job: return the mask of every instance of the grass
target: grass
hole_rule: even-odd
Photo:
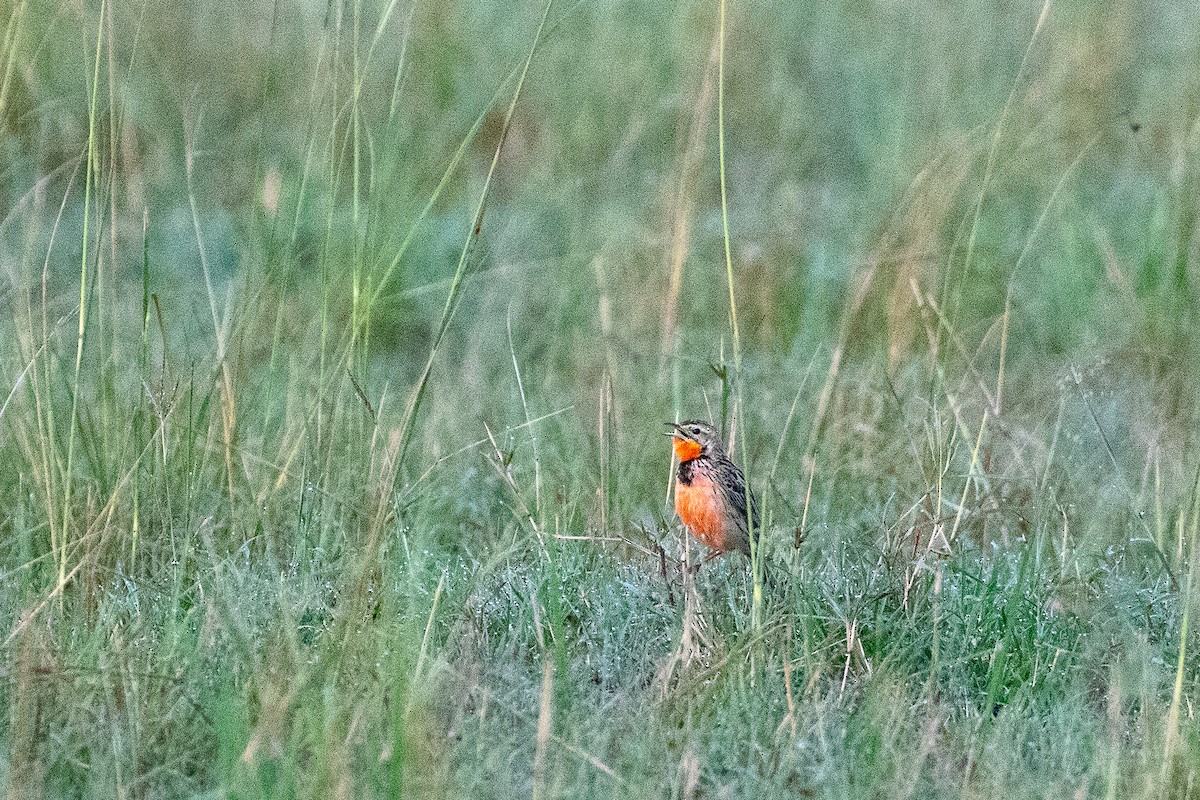
[[[4,264],[0,462],[0,776],[10,796],[233,797],[1200,797],[1196,571],[1200,532],[1195,201],[1200,44],[1182,9],[1162,1],[1149,23],[1123,9],[963,1],[951,9],[886,5],[474,3],[239,6],[13,3],[0,13],[0,264]],[[671,417],[707,416],[722,424],[763,503],[762,574],[739,555],[709,563],[691,580],[678,565],[699,558],[671,517],[669,449],[658,431]]]

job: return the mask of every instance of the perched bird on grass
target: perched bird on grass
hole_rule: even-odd
[[[679,460],[675,485],[675,509],[679,518],[694,537],[712,551],[706,560],[734,550],[750,555],[750,517],[755,527],[761,524],[756,499],[747,486],[743,472],[728,458],[717,430],[709,422],[689,420],[681,423],[666,423],[671,429],[666,435],[672,435],[674,451]]]

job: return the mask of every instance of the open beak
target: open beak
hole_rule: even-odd
[[[677,436],[679,426],[675,423],[671,422],[667,422],[663,424],[673,429],[671,430],[662,432],[666,435]]]

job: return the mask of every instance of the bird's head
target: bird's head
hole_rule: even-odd
[[[715,452],[721,451],[722,446],[718,432],[711,424],[698,420],[689,420],[679,423],[664,423],[672,429],[664,433],[673,437],[673,445],[675,453],[682,463]]]

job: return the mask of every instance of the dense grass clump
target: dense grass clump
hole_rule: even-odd
[[[1187,5],[1159,0],[1150,12],[967,0],[950,7],[887,4],[471,2],[149,7],[12,2],[0,14],[0,358],[8,382],[0,406],[0,776],[11,797],[1200,797],[1196,612],[1200,514],[1199,35]],[[704,565],[672,517],[670,456],[661,422],[707,416],[722,427],[767,517],[753,563],[736,554]]]

